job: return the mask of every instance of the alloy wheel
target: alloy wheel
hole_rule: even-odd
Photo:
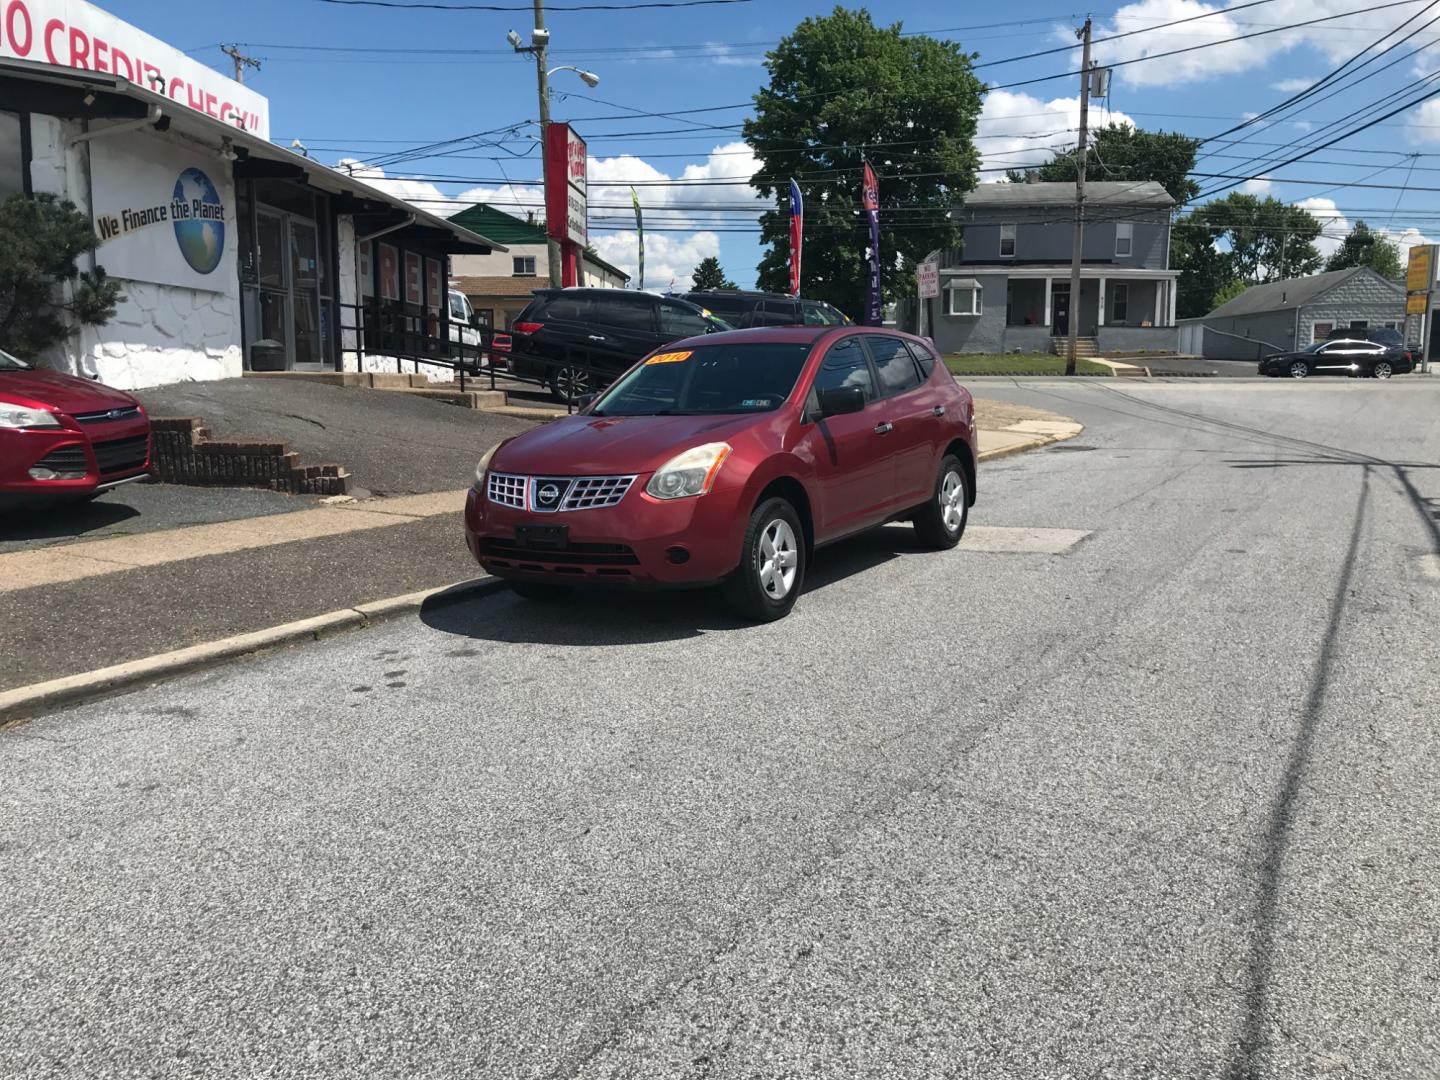
[[[577,368],[563,367],[556,370],[552,382],[558,396],[567,402],[572,403],[588,392],[590,380],[589,372]]]
[[[799,563],[798,543],[794,532],[787,521],[776,518],[764,527],[760,535],[759,581],[762,589],[769,598],[776,601],[783,600],[794,587]]]
[[[1295,361],[1290,365],[1289,372],[1292,378],[1301,379],[1308,377],[1309,373],[1309,366],[1303,361]]]
[[[1375,364],[1372,369],[1372,377],[1379,379],[1390,379],[1393,373],[1393,366],[1387,361],[1380,361]]]
[[[946,473],[941,483],[937,499],[940,509],[942,521],[947,532],[954,533],[960,529],[964,519],[964,505],[965,495],[964,480],[957,471],[952,469]]]

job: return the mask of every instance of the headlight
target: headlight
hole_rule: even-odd
[[[52,411],[28,408],[4,403],[0,403],[0,428],[16,429],[60,427],[60,422]]]
[[[667,500],[702,495],[710,490],[716,476],[732,449],[728,443],[718,442],[695,447],[673,458],[656,471],[647,485],[646,492],[653,497]]]
[[[491,461],[501,444],[496,444],[482,456],[476,467],[475,476],[475,486],[478,488],[483,488],[485,480],[485,475]]]

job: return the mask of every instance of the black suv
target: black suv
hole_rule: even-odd
[[[718,290],[684,294],[685,299],[708,310],[734,327],[810,325],[814,326],[843,325],[851,320],[827,302],[796,298],[787,295],[753,291]]]
[[[543,382],[556,400],[572,404],[590,392],[598,391],[653,350],[671,341],[732,328],[687,301],[627,290],[591,288],[537,289],[531,302],[511,324],[510,367],[515,375]]]

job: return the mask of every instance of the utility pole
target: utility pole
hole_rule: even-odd
[[[1088,16],[1079,34],[1083,41],[1079,122],[1079,131],[1076,162],[1077,172],[1075,206],[1075,224],[1071,267],[1068,324],[1068,340],[1065,375],[1074,375],[1076,371],[1077,336],[1081,312],[1080,292],[1081,288],[1081,270],[1084,236],[1084,187],[1085,183],[1088,134],[1088,111],[1091,73],[1091,20]]]
[[[247,56],[240,52],[238,45],[221,45],[221,51],[232,58],[234,65],[234,77],[237,82],[244,84],[244,70],[247,66],[252,67],[258,71],[261,67],[261,62],[257,59]]]
[[[536,61],[542,159],[542,177],[547,195],[550,187],[550,180],[548,164],[548,129],[550,122],[550,101],[548,85],[548,37],[542,33],[535,38],[534,53]],[[551,288],[559,288],[562,282],[560,245],[551,235],[547,236],[547,264]],[[545,30],[543,0],[534,0],[534,28],[539,31]],[[550,234],[552,224],[547,215],[546,229]]]

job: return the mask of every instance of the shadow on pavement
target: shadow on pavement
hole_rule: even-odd
[[[558,601],[527,601],[499,584],[477,592],[470,586],[461,586],[453,597],[442,592],[425,603],[420,612],[422,623],[444,633],[494,642],[578,646],[619,646],[683,640],[708,632],[742,630],[751,625],[729,613],[717,589],[638,590],[621,587],[579,589]],[[911,529],[901,527],[878,529],[820,551],[813,561],[800,602],[830,586],[921,549],[917,546]]]
[[[139,516],[139,511],[132,506],[112,502],[98,501],[77,503],[0,505],[0,541],[38,540],[77,537]]]

